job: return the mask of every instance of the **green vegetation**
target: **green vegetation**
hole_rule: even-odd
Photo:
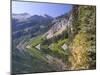
[[[50,46],[49,46],[52,51],[57,52],[60,54],[65,54],[64,51],[61,47],[66,41],[66,39],[62,40],[60,40],[54,43],[50,44]]]
[[[88,69],[89,65],[88,59],[89,57],[88,56],[88,52],[89,44],[86,42],[88,42],[86,37],[88,36],[84,33],[80,33],[76,35],[73,41],[73,42],[70,47],[71,47],[71,52],[70,50],[71,54],[69,58],[70,64],[71,64],[71,68],[72,70],[83,69]]]
[[[42,35],[40,35],[36,37],[31,39],[30,40],[28,43],[29,45],[34,47],[35,46],[43,41],[42,38],[43,38]]]
[[[96,15],[95,10],[97,9],[93,6],[77,6],[72,9],[77,12],[75,13],[73,13],[73,18],[74,16],[73,21],[74,31],[73,35],[74,33],[73,37],[74,37],[70,45],[70,50],[69,59],[70,67],[72,70],[83,69],[95,69],[96,67],[96,45],[95,41],[96,37],[95,34],[96,36],[96,23],[95,18],[96,20],[95,13]]]
[[[40,35],[32,39],[28,42],[27,41],[27,46],[25,47],[29,50],[26,50],[32,55],[33,55],[42,60],[45,60],[43,52],[42,54],[41,51],[38,50],[34,47],[39,44],[43,41],[42,39],[42,35]]]

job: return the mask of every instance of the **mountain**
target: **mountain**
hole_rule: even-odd
[[[20,19],[25,18],[29,18],[31,15],[27,13],[23,13],[17,14],[13,13],[12,16],[12,18]]]
[[[16,19],[20,22],[27,20],[31,15],[27,13],[22,13],[20,14],[12,14],[12,18],[15,19]]]
[[[37,34],[41,32],[43,32],[47,30],[50,26],[52,24],[50,24],[53,19],[54,18],[48,15],[43,16],[39,15],[34,15],[30,16],[30,15],[26,13],[21,13],[23,14],[12,14],[12,24],[13,36],[17,38],[21,36],[21,35],[25,35],[30,34],[30,35]]]
[[[65,30],[67,30],[67,28],[72,26],[72,14],[70,13],[71,14],[68,13],[63,15],[62,15],[56,18],[52,21],[52,25],[53,24],[49,31],[45,34],[47,39],[51,38],[60,34],[63,34],[61,33]]]

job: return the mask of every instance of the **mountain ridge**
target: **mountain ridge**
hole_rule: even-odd
[[[72,13],[69,14],[68,12],[67,14],[60,16],[56,18],[52,21],[52,25],[53,24],[50,30],[48,30],[48,32],[44,35],[47,35],[46,38],[49,39],[53,37],[54,36],[56,36],[60,34],[69,27],[72,27]],[[67,15],[67,16],[66,17],[66,15]]]

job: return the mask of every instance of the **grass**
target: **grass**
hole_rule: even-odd
[[[62,40],[60,40],[54,43],[50,44],[50,49],[54,51],[58,51],[63,49],[61,47],[66,41],[66,39]]]
[[[67,42],[67,39],[62,39],[64,40],[58,40],[57,42],[50,44],[49,48],[51,49],[54,54],[56,54],[57,57],[63,57],[67,55],[67,48],[65,52],[61,47],[63,44]]]
[[[33,56],[34,56],[39,59],[46,61],[45,56],[45,55],[36,49],[35,48],[31,48],[27,50],[29,51],[28,52]]]
[[[37,36],[29,41],[28,44],[28,46],[30,46],[28,49],[28,51],[31,55],[36,57],[37,58],[46,62],[47,62],[46,55],[47,54],[51,55],[55,57],[61,58],[65,58],[67,54],[67,51],[66,53],[67,49],[65,52],[61,47],[62,45],[66,43],[67,43],[67,39],[61,39],[56,42],[54,42],[48,45],[45,43],[45,46],[43,43],[42,45],[43,39],[42,35],[38,35],[40,36]],[[41,50],[38,50],[34,47],[39,44],[40,44],[41,44]]]
[[[42,42],[42,35],[40,35],[30,40],[28,43],[30,46],[35,46],[40,43]]]

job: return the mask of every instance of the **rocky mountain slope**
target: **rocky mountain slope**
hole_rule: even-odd
[[[49,31],[45,34],[47,39],[49,39],[60,34],[62,34],[63,31],[69,29],[67,28],[72,27],[72,14],[70,13],[71,14],[67,13],[69,14],[65,14],[56,18],[52,21],[52,25],[53,24]]]
[[[30,16],[29,14],[25,13],[21,14],[12,14],[12,23],[13,37],[16,38],[17,38],[24,35],[28,35],[33,36],[41,33],[42,32],[46,32],[44,31],[48,30],[48,28],[49,28],[51,24],[50,24],[53,19],[53,17],[46,15],[42,16],[36,15]]]

